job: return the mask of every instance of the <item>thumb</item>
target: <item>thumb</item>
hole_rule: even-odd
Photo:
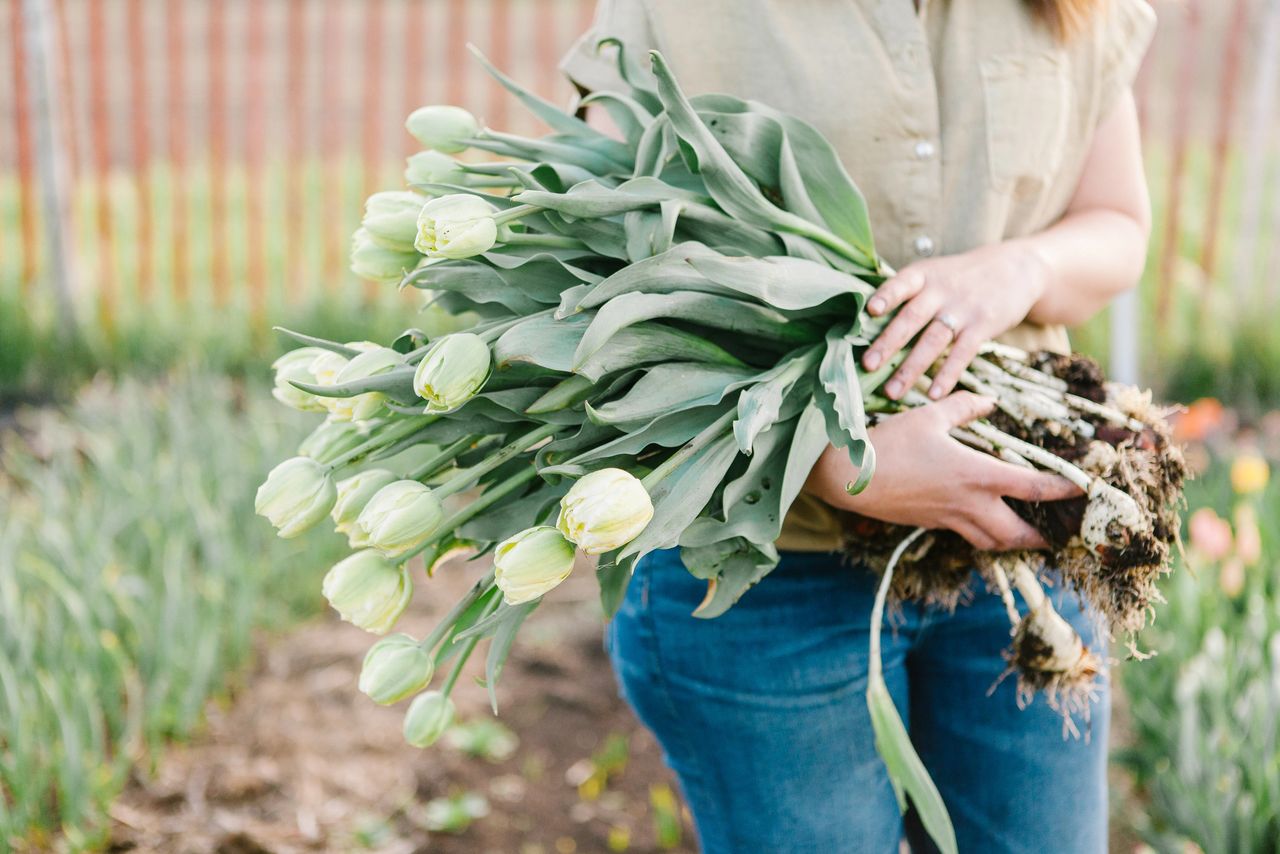
[[[935,411],[942,417],[949,427],[960,427],[976,419],[986,416],[994,410],[996,402],[994,398],[965,391],[953,393],[933,404]]]

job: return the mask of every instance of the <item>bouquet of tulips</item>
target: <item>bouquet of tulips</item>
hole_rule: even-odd
[[[491,557],[492,566],[426,638],[390,633],[369,649],[358,687],[380,704],[408,699],[405,738],[422,747],[434,741],[454,717],[449,692],[479,641],[489,640],[484,680],[491,695],[521,622],[573,570],[578,552],[594,557],[605,613],[616,609],[636,561],[653,550],[679,546],[686,568],[709,585],[697,616],[720,615],[777,564],[781,522],[828,443],[847,450],[860,473],[850,492],[864,488],[876,469],[866,429],[876,416],[927,402],[918,392],[897,403],[877,393],[905,353],[867,374],[858,370],[859,356],[888,320],[863,313],[864,302],[890,272],[875,252],[865,202],[828,142],[810,125],[768,106],[723,95],[685,96],[657,53],[647,70],[618,43],[614,47],[626,91],[594,92],[586,101],[608,111],[622,136],[613,139],[524,89],[485,63],[502,84],[552,130],[536,140],[485,128],[459,107],[429,106],[410,115],[406,127],[426,148],[407,163],[408,190],[375,193],[353,241],[352,267],[361,277],[422,290],[469,328],[430,340],[412,328],[390,343],[336,343],[289,332],[303,346],[277,361],[275,396],[289,406],[327,416],[298,454],[272,471],[258,493],[258,510],[289,538],[329,518],[356,551],[326,574],[322,591],[342,618],[377,634],[389,633],[412,595],[414,579],[460,549]],[[1087,691],[1102,666],[1042,592],[1041,573],[1050,565],[1093,603],[1115,631],[1131,633],[1144,623],[1174,535],[1182,465],[1146,395],[1106,383],[1088,360],[991,345],[970,366],[963,383],[998,400],[997,413],[955,432],[958,439],[1012,462],[1060,473],[1086,493],[1079,501],[1019,508],[1053,543],[1053,554],[977,555],[956,536],[852,520],[849,553],[884,576],[873,617],[875,641],[890,596],[949,600],[975,565],[1008,604],[1015,637],[1008,657],[1025,696],[1042,689],[1064,712],[1087,711]],[[879,746],[903,803],[909,794],[945,849],[951,826],[884,686],[876,661],[868,694]],[[411,471],[384,466],[410,447],[419,451]],[[428,690],[434,672],[449,664],[440,689]],[[496,157],[456,160],[467,149]]]

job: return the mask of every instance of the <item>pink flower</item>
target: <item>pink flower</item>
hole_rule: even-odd
[[[1262,542],[1256,512],[1253,505],[1242,501],[1236,508],[1234,516],[1234,523],[1236,538],[1236,555],[1247,567],[1258,563],[1262,555]]]
[[[1232,550],[1233,538],[1230,524],[1212,509],[1205,507],[1194,512],[1189,521],[1189,530],[1191,547],[1199,556],[1210,562],[1216,562],[1225,558]]]

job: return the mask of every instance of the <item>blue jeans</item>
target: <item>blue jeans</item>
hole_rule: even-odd
[[[719,619],[691,617],[707,586],[687,573],[674,550],[653,553],[640,562],[606,640],[624,696],[658,739],[690,805],[705,854],[843,854],[849,852],[897,853],[905,827],[877,750],[865,701],[869,619],[877,579],[833,554],[784,553],[780,566]],[[1110,699],[1104,685],[1094,706],[1089,740],[1065,740],[1061,717],[1040,697],[1025,711],[1017,707],[1013,675],[990,691],[1005,669],[1001,653],[1009,644],[1009,623],[1003,604],[974,575],[973,602],[951,613],[908,603],[882,636],[885,678],[919,752],[948,806],[962,854],[1051,851],[1055,854],[1094,854],[1107,848],[1106,759]],[[1054,592],[1054,603],[1094,650],[1102,649],[1073,595]],[[909,818],[904,831],[916,852],[933,850]]]

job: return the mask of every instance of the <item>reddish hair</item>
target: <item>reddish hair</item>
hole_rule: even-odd
[[[1093,15],[1101,9],[1107,0],[1025,0],[1036,13],[1061,38],[1066,39],[1081,31]]]

